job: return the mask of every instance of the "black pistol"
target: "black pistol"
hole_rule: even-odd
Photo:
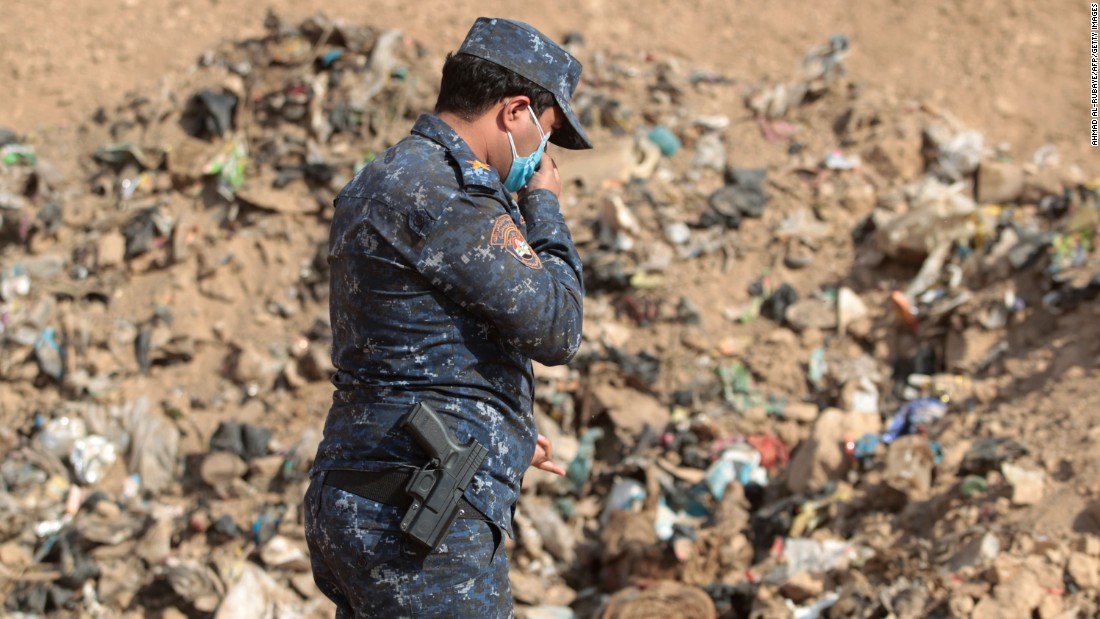
[[[405,489],[413,501],[401,522],[402,530],[434,551],[446,536],[455,520],[460,516],[460,502],[467,486],[487,455],[487,449],[475,440],[464,446],[458,445],[455,437],[443,423],[436,412],[424,403],[416,403],[405,418],[401,426],[410,432],[432,459],[411,477]]]

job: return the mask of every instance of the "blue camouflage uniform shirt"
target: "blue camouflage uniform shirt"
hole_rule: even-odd
[[[530,191],[517,203],[503,187],[496,170],[478,160],[453,128],[433,115],[422,115],[410,135],[366,167],[337,195],[330,239],[331,298],[330,305],[336,389],[313,470],[418,468],[429,456],[398,423],[412,405],[420,400],[434,407],[462,444],[476,438],[489,452],[466,493],[467,500],[510,535],[513,508],[535,448],[532,359],[548,365],[568,363],[578,349],[581,337],[583,285],[581,264],[555,195],[546,189]]]

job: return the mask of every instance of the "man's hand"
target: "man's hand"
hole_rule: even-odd
[[[538,434],[535,453],[532,458],[531,466],[560,476],[565,476],[565,468],[557,464],[552,461],[552,448],[550,440],[545,435]]]
[[[544,153],[539,167],[535,172],[530,181],[520,193],[521,198],[528,191],[532,191],[538,189],[549,189],[555,196],[560,198],[561,186],[560,175],[556,164],[550,156]]]

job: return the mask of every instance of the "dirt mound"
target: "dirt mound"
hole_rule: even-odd
[[[1017,157],[931,101],[907,99],[854,79],[858,36],[821,39],[789,72],[748,83],[670,54],[639,57],[568,38],[587,68],[576,106],[599,149],[558,157],[569,184],[562,203],[586,267],[586,341],[569,367],[537,368],[537,419],[570,472],[563,480],[532,471],[516,516],[517,538],[510,546],[518,611],[526,617],[650,616],[665,605],[695,604],[718,616],[1087,616],[1095,612],[1100,548],[1095,443],[1100,206],[1096,182],[1045,147]],[[0,585],[9,611],[60,615],[169,612],[248,616],[260,601],[288,616],[325,615],[329,606],[310,581],[299,504],[331,389],[325,255],[332,196],[358,169],[406,134],[413,119],[433,104],[438,58],[402,32],[316,16],[292,24],[269,14],[262,35],[205,52],[194,72],[100,110],[76,133],[0,134],[0,321],[3,441]]]

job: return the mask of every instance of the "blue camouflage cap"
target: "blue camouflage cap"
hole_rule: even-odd
[[[580,62],[559,45],[528,24],[513,20],[480,17],[474,23],[457,53],[470,55],[492,62],[516,73],[552,93],[567,122],[562,128],[551,133],[550,142],[567,149],[590,149],[592,146],[570,104],[583,68]]]

